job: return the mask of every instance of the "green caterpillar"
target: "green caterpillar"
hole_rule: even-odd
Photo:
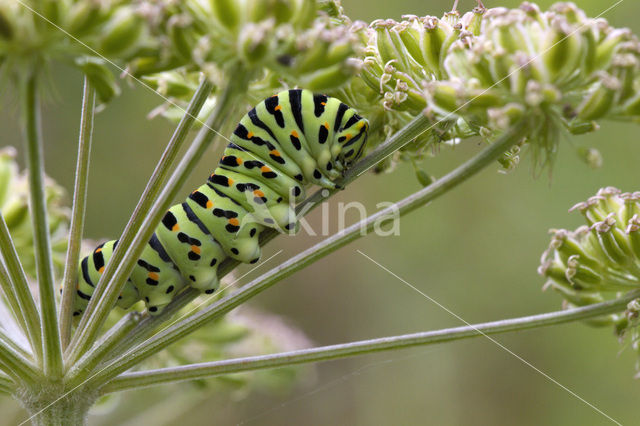
[[[351,108],[337,99],[305,90],[287,90],[264,100],[243,117],[232,135],[219,164],[206,183],[191,193],[185,201],[170,208],[145,247],[116,304],[125,309],[143,299],[150,314],[158,314],[184,287],[189,286],[209,294],[220,286],[216,268],[227,256],[245,263],[256,263],[260,257],[259,235],[266,226],[285,232],[293,231],[298,227],[292,204],[305,198],[305,186],[313,184],[326,188],[336,188],[335,180],[361,156],[366,142],[368,123]],[[117,244],[116,240],[103,243],[80,262],[78,282],[73,316],[80,316],[85,309],[99,279]]]

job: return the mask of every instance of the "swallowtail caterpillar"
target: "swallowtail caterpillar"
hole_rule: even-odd
[[[324,188],[336,188],[335,182],[362,154],[367,138],[368,122],[340,100],[305,90],[287,90],[265,99],[243,117],[233,133],[218,166],[205,183],[190,194],[185,201],[169,209],[141,254],[117,302],[117,306],[126,309],[143,299],[151,315],[158,314],[180,291],[189,286],[208,294],[213,293],[219,286],[218,265],[229,257],[245,263],[256,263],[260,257],[259,235],[266,226],[289,232],[298,226],[292,204],[305,198],[305,187],[314,184]],[[117,244],[117,239],[102,244],[80,262],[78,282],[73,316],[80,316],[86,308],[97,283]]]

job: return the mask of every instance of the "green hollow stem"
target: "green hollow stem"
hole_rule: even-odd
[[[122,262],[114,262],[112,258],[109,263],[118,266],[111,282],[105,290],[103,295],[99,298],[94,294],[89,305],[94,304],[94,312],[87,311],[82,319],[87,319],[86,327],[77,334],[79,343],[69,358],[71,363],[77,360],[81,354],[89,350],[117,299],[145,245],[151,237],[156,227],[178,193],[190,173],[209,147],[214,138],[221,135],[217,130],[221,128],[228,116],[235,108],[234,100],[246,90],[247,86],[244,75],[240,70],[229,74],[230,78],[217,98],[217,102],[214,110],[201,130],[198,134],[162,190],[146,216],[125,255]]]
[[[634,291],[621,298],[584,307],[535,315],[425,332],[372,339],[275,354],[234,359],[129,373],[125,373],[116,378],[103,389],[103,393],[109,393],[188,380],[201,379],[228,374],[288,366],[305,363],[319,362],[378,352],[453,341],[469,338],[544,327],[592,318],[621,311],[631,301],[640,297],[640,291]]]
[[[391,154],[412,141],[418,136],[434,127],[433,121],[424,115],[420,115],[414,119],[390,138],[379,146],[347,172],[344,177],[337,181],[339,187],[344,187],[349,183]],[[161,314],[153,317],[147,316],[125,341],[114,349],[113,354],[122,353],[149,337],[158,326],[167,320],[198,296],[200,292],[194,289],[188,289],[176,297],[164,310]],[[319,190],[296,207],[296,211],[299,216],[303,216],[328,198]],[[232,259],[227,259],[220,266],[218,270],[221,278],[232,270],[240,263]],[[267,229],[261,234],[260,242],[263,246],[277,236],[278,232],[272,229]],[[330,196],[339,190],[330,191]]]
[[[29,203],[34,239],[35,258],[39,293],[43,351],[43,365],[45,373],[50,377],[62,377],[63,364],[54,290],[54,278],[46,203],[44,175],[43,141],[41,131],[41,124],[38,95],[37,76],[34,72],[25,79],[22,89],[24,132],[27,156],[28,178],[30,199]]]
[[[20,351],[14,348],[14,342],[0,330],[0,362],[4,368],[0,368],[17,383],[31,384],[36,382],[40,374],[34,365],[28,359],[24,357]]]
[[[200,311],[183,319],[109,361],[90,379],[96,383],[102,383],[111,379],[212,320],[220,317],[288,276],[364,235],[375,226],[395,218],[397,214],[404,215],[424,205],[462,183],[499,158],[502,153],[521,140],[524,123],[520,122],[509,129],[501,137],[478,154],[439,180],[402,200],[337,233],[288,260],[237,291]]]
[[[62,296],[59,315],[61,342],[63,350],[67,347],[71,336],[73,307],[78,271],[81,244],[85,220],[87,192],[89,175],[90,156],[94,123],[95,103],[95,90],[91,85],[86,75],[84,80],[79,139],[71,218],[68,244],[63,275]]]

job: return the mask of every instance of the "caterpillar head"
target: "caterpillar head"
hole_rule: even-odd
[[[337,135],[338,141],[342,149],[338,157],[338,161],[345,167],[349,167],[360,158],[364,150],[367,138],[367,133],[369,128],[369,124],[367,120],[354,113],[352,117],[348,120],[346,125]]]

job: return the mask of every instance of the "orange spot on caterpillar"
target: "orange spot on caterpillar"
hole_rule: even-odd
[[[153,280],[157,281],[159,280],[159,276],[158,273],[154,272],[149,272],[148,275],[149,278]]]
[[[322,107],[323,106],[326,106],[326,102],[321,102]]]
[[[240,165],[244,162],[243,161],[241,158],[237,157],[236,160],[237,164]]]
[[[352,137],[353,136],[349,133],[348,133],[345,135],[346,139],[346,140],[350,140]]]
[[[270,150],[270,154],[275,156],[279,156],[282,154],[278,153],[280,152],[276,150],[272,150],[271,152]]]
[[[209,209],[213,207],[213,202],[210,200],[208,200],[206,204],[206,208]]]
[[[252,132],[248,132],[247,134],[247,138],[251,139],[252,137],[253,139],[254,133]]]
[[[173,233],[174,232],[176,232],[180,229],[179,224],[176,223],[172,228]]]
[[[264,192],[260,190],[255,190],[254,189],[253,194],[259,197],[264,197]]]
[[[95,251],[95,253],[100,253],[102,250],[102,248],[97,248]]]
[[[228,182],[229,186],[233,185],[234,181],[234,180],[230,178],[226,178],[228,179]]]
[[[324,126],[328,131],[329,129],[329,124],[330,123],[326,122],[325,121]]]
[[[191,251],[197,254],[200,254],[201,252],[200,247],[193,245],[191,247]]]
[[[97,271],[101,274],[104,272],[105,267],[103,266]]]
[[[363,121],[362,121],[358,123],[357,128],[360,129],[364,126],[365,126],[365,122]]]
[[[267,166],[262,166],[261,168],[261,172],[266,173],[270,172],[273,170],[271,169]]]
[[[277,105],[274,109],[275,111],[279,111],[283,108],[282,107],[281,105]]]
[[[296,138],[300,137],[299,136],[297,132],[298,131],[293,130],[291,133],[291,135],[295,137]]]
[[[234,226],[239,226],[239,222],[237,218],[230,218],[228,221],[228,223]]]

